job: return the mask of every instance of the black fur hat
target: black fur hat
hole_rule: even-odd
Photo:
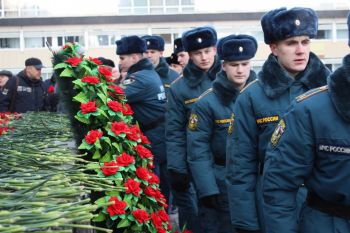
[[[182,39],[180,38],[178,38],[174,40],[174,54],[177,54],[181,52],[185,51],[182,43]]]
[[[218,50],[217,48],[219,58],[222,60],[229,61],[237,61],[248,60],[254,57],[257,50],[257,46],[258,46],[256,39],[254,37],[247,35],[231,35],[220,39],[224,42],[218,43]]]
[[[196,50],[213,46],[215,46],[217,41],[217,35],[216,30],[210,27],[198,27],[193,29],[192,29],[183,33],[182,38],[182,42],[184,49],[188,52]]]
[[[164,51],[164,48],[165,42],[163,38],[159,36],[153,35],[154,36],[148,35],[140,37],[146,41],[147,50],[148,49],[156,50],[160,51]]]
[[[264,40],[266,44],[268,44],[296,36],[308,36],[312,38],[316,37],[318,28],[318,19],[315,11],[310,8],[295,7],[288,10],[285,8],[281,8],[270,11],[263,15],[261,22],[262,27],[264,34]]]
[[[136,53],[144,53],[146,50],[147,49],[145,40],[144,40],[137,36],[128,36],[121,38],[122,39],[116,41],[117,48],[116,53],[118,55],[122,55]]]

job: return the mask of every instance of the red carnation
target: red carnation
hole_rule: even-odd
[[[141,143],[146,145],[150,145],[150,141],[148,139],[145,135],[141,134],[140,139],[141,137]]]
[[[101,132],[98,130],[93,130],[89,131],[87,135],[85,137],[85,141],[89,144],[93,144],[95,143],[97,139],[101,138],[103,136],[103,132]]]
[[[65,61],[71,65],[71,66],[76,67],[82,60],[82,58],[78,57],[73,57],[68,59]]]
[[[125,104],[122,112],[123,114],[123,115],[127,116],[128,115],[132,115],[133,113],[133,112],[130,105],[129,104]]]
[[[127,204],[125,202],[120,200],[116,197],[110,197],[109,202],[115,201],[113,202],[115,203],[107,207],[107,212],[108,212],[110,216],[119,215],[121,215],[125,214],[125,210],[127,206]]]
[[[150,197],[151,197],[155,198],[157,194],[156,193],[154,188],[147,186],[146,188],[145,186],[144,193],[144,194]]]
[[[88,59],[98,65],[102,65],[102,62],[97,58],[88,57],[90,58]]]
[[[151,158],[153,157],[152,152],[148,149],[141,145],[137,145],[136,147],[135,145],[135,149],[137,153],[138,153],[141,158]]]
[[[122,152],[122,155],[117,157],[116,159],[119,166],[128,166],[133,163],[135,162],[135,158],[132,156],[124,152]]]
[[[153,173],[150,172],[150,175],[151,177],[148,181],[149,184],[159,184],[160,182],[159,178]]]
[[[122,103],[121,105],[119,102],[115,101],[111,101],[113,100],[110,101],[107,103],[109,108],[115,112],[121,112],[123,109]]]
[[[50,85],[48,88],[47,92],[49,93],[53,93],[55,89],[53,85]]]
[[[117,136],[122,133],[128,133],[130,130],[128,126],[125,122],[113,122],[111,127],[111,131]]]
[[[151,219],[153,223],[156,227],[157,229],[162,227],[162,221],[160,217],[155,213],[151,213]]]
[[[150,177],[150,175],[148,169],[140,167],[137,167],[136,172],[136,174],[139,179],[147,181]]]
[[[134,195],[139,197],[140,195],[141,188],[140,187],[140,182],[138,182],[130,178],[128,178],[124,185],[126,187],[126,191],[124,192],[129,193],[130,193]]]
[[[93,84],[98,84],[100,82],[99,78],[92,76],[86,76],[82,78],[81,81],[86,83]]]
[[[163,222],[168,222],[170,220],[169,217],[169,216],[166,212],[166,211],[161,209],[161,210],[158,211],[157,214],[161,219]]]
[[[102,173],[106,176],[110,176],[115,174],[118,170],[119,169],[118,166],[117,162],[114,160],[113,160],[109,162],[104,162],[104,167],[101,167]]]
[[[138,210],[134,210],[132,213],[133,217],[140,223],[141,223],[145,222],[149,220],[149,216],[147,212],[146,211],[141,209],[136,209]]]
[[[83,114],[86,114],[92,112],[96,112],[97,109],[96,104],[94,101],[90,101],[86,103],[81,103],[80,109],[81,109]]]
[[[106,77],[111,77],[112,75],[112,71],[111,73],[110,68],[103,66],[99,66],[98,70],[100,73],[101,74],[105,76]]]
[[[166,233],[167,232],[164,228],[163,226],[158,226],[160,227],[156,227],[157,231],[157,233]]]
[[[124,94],[124,92],[122,88],[116,85],[110,85],[107,87],[113,90],[114,90],[115,94],[119,94],[120,95]]]
[[[139,139],[140,129],[135,125],[131,127],[129,132],[126,135],[127,139],[134,141],[138,141]]]

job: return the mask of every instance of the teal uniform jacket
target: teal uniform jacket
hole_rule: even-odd
[[[165,59],[166,58],[161,57],[160,60],[159,64],[155,67],[155,70],[159,75],[165,89],[166,94],[168,93],[170,86],[173,81],[181,75],[178,73],[170,68]]]
[[[263,187],[264,209],[267,233],[294,233],[298,232],[305,233],[327,233],[350,232],[350,215],[348,210],[348,219],[317,210],[308,204],[301,214],[301,222],[298,227],[295,212],[295,198],[299,185],[304,183],[308,190],[327,202],[333,207],[337,205],[344,206],[349,210],[350,204],[350,54],[343,59],[343,66],[334,72],[331,76],[327,86],[312,90],[304,95],[298,97],[288,113],[284,116],[272,136],[266,155],[265,169],[263,179]]]
[[[221,63],[216,56],[213,66],[206,72],[205,72],[196,66],[190,58],[188,65],[184,68],[183,76],[174,81],[171,86],[168,94],[168,110],[166,116],[166,141],[167,153],[168,169],[183,174],[189,174],[187,162],[187,142],[186,129],[191,109],[193,105],[202,93],[211,87],[213,81],[221,68]]]
[[[187,159],[199,198],[216,194],[227,194],[224,174],[225,170],[226,152],[226,141],[228,133],[232,129],[233,117],[233,109],[235,101],[240,91],[234,87],[231,81],[228,80],[227,75],[225,71],[221,71],[214,82],[212,88],[203,93],[199,99],[194,105],[192,109],[187,131],[188,155]],[[256,74],[252,70],[246,84],[256,79]]]
[[[234,121],[233,132],[228,141],[226,182],[227,181],[232,223],[236,228],[247,230],[256,230],[260,229],[257,207],[261,208],[256,201],[256,194],[261,194],[257,188],[259,173],[261,173],[265,156],[265,151],[273,131],[290,104],[295,97],[311,89],[325,85],[330,72],[315,54],[310,53],[309,61],[304,71],[299,73],[296,77],[292,78],[280,65],[274,55],[270,54],[258,75],[257,81],[251,83],[239,96],[236,101],[234,109],[235,118]]]

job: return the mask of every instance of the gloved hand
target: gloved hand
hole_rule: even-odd
[[[173,170],[169,170],[170,183],[173,190],[180,192],[184,192],[187,191],[190,185],[190,176],[187,174],[179,173]]]
[[[248,230],[240,229],[236,228],[235,231],[236,229],[236,233],[261,233],[260,230]]]
[[[219,205],[219,196],[218,194],[214,194],[214,195],[207,196],[200,198],[200,200],[201,204],[207,208],[217,208]]]

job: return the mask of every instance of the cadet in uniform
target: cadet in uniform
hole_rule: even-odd
[[[203,232],[214,233],[233,233],[234,229],[230,221],[227,192],[225,181],[226,149],[226,141],[228,133],[232,133],[233,107],[236,99],[241,89],[249,82],[256,79],[256,73],[251,70],[250,59],[254,57],[257,50],[257,42],[253,37],[246,35],[231,35],[220,40],[217,50],[219,58],[223,60],[222,71],[218,73],[216,78],[211,88],[201,95],[198,101],[193,105],[187,131],[188,157],[187,158],[191,172],[200,202],[207,208],[212,209],[211,214],[211,218],[206,218],[209,220],[205,225]]]
[[[187,143],[186,130],[189,116],[192,107],[202,93],[211,87],[212,82],[215,78],[221,67],[220,61],[216,56],[216,47],[217,35],[215,30],[210,27],[198,27],[183,33],[182,37],[182,41],[184,48],[189,54],[191,59],[183,71],[183,75],[174,81],[170,88],[168,98],[168,108],[166,120],[166,139],[168,168],[170,172],[170,179],[175,202],[178,207],[180,227],[186,225],[187,229],[191,230],[195,233],[202,232],[199,228],[199,224],[197,202],[195,193],[190,181],[191,180],[190,173],[187,162]]]
[[[290,110],[279,123],[273,134],[266,156],[263,184],[264,211],[265,215],[267,233],[294,233],[298,232],[305,233],[350,233],[350,53],[344,57],[342,67],[338,69],[331,75],[327,85],[310,91],[298,97]],[[295,198],[298,188],[304,181],[308,191],[308,195],[306,205],[301,214],[301,220],[298,227],[295,211],[296,207]],[[348,15],[348,26],[350,30],[350,14]],[[350,45],[350,31],[349,32],[349,47]]]
[[[167,93],[171,83],[177,78],[178,78],[180,74],[170,68],[168,64],[163,56],[164,46],[165,43],[163,38],[159,36],[151,36],[147,35],[142,37],[146,42],[147,48],[146,53],[145,51],[146,56],[150,59],[154,66],[157,73],[158,73],[165,88],[166,93]]]
[[[185,50],[182,43],[182,39],[180,38],[176,38],[174,41],[174,52],[173,52],[177,57],[177,59],[178,63],[182,66],[183,70],[188,63],[189,59],[189,55],[187,51],[185,51]]]
[[[158,74],[154,69],[153,65],[149,59],[143,57],[143,54],[146,50],[146,42],[138,36],[128,36],[116,41],[117,47],[116,55],[119,55],[119,61],[121,72],[127,72],[126,77],[122,84],[125,86],[125,94],[128,102],[131,106],[134,113],[134,118],[139,123],[141,131],[147,136],[151,143],[151,150],[154,156],[155,167],[159,166],[160,161],[164,161],[166,158],[165,139],[165,116],[166,98],[163,85]],[[163,185],[167,183],[160,177],[161,190]],[[168,194],[163,191],[166,198]]]
[[[257,81],[253,82],[245,88],[236,100],[234,111],[235,116],[233,129],[233,133],[228,140],[227,150],[227,172],[226,176],[227,182],[231,216],[231,220],[238,232],[264,232],[261,202],[261,177],[266,148],[274,129],[292,101],[297,96],[311,89],[325,85],[330,72],[316,55],[310,51],[310,38],[314,38],[317,33],[317,17],[314,11],[308,8],[293,8],[288,10],[284,8],[279,8],[266,13],[261,20],[265,43],[269,45],[272,52],[259,73]],[[301,195],[299,203],[304,203],[305,193]]]

